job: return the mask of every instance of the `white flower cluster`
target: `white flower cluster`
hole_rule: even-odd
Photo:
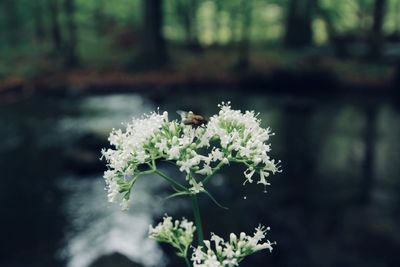
[[[273,246],[277,242],[270,242],[268,239],[265,243],[260,242],[265,238],[265,232],[270,229],[259,226],[256,230],[253,236],[249,236],[244,233],[240,233],[239,238],[233,233],[231,233],[229,241],[225,241],[220,237],[212,233],[211,241],[214,241],[214,249],[211,245],[211,242],[207,240],[204,241],[206,251],[200,246],[196,248],[192,256],[193,267],[229,267],[238,266],[240,262],[247,256],[261,250],[268,249],[272,252]]]
[[[269,138],[272,134],[270,128],[265,129],[260,126],[261,121],[257,118],[258,114],[255,114],[254,111],[247,111],[243,113],[239,110],[235,110],[231,109],[230,102],[219,105],[220,109],[219,114],[212,116],[202,139],[203,143],[209,145],[211,140],[218,139],[220,144],[220,148],[213,148],[213,155],[217,154],[218,159],[225,163],[232,162],[237,162],[245,164],[247,168],[244,174],[246,178],[246,182],[253,182],[252,176],[256,173],[260,174],[257,182],[265,185],[269,185],[266,179],[270,173],[274,174],[280,170],[277,163],[267,155],[271,149],[268,143]]]
[[[184,218],[180,221],[176,219],[173,223],[172,217],[165,215],[162,222],[158,224],[155,228],[151,225],[149,227],[149,237],[159,242],[168,243],[178,250],[177,251],[178,256],[185,258],[187,254],[188,249],[192,243],[194,233],[196,229],[192,222],[190,222]]]
[[[123,208],[127,208],[130,194],[130,190],[137,178],[142,173],[137,166],[142,164],[152,162],[152,156],[150,150],[153,145],[151,139],[156,135],[163,124],[167,122],[167,112],[160,116],[156,112],[139,119],[133,119],[131,123],[127,125],[126,131],[117,130],[113,129],[108,139],[110,143],[116,149],[102,149],[102,155],[107,161],[108,170],[103,174],[106,182],[106,188],[108,191],[108,198],[110,202],[115,202],[120,194],[122,194],[122,204]]]
[[[151,173],[160,173],[156,167],[156,160],[161,159],[171,161],[179,167],[180,171],[185,173],[188,185],[183,187],[190,194],[196,194],[204,191],[204,186],[213,175],[224,165],[234,162],[244,164],[247,168],[244,174],[246,178],[245,182],[253,183],[254,175],[258,174],[257,182],[265,186],[269,184],[266,178],[271,174],[279,171],[278,164],[269,157],[270,147],[268,141],[271,133],[269,128],[265,129],[260,126],[260,121],[254,111],[247,111],[243,113],[239,110],[232,110],[229,102],[221,104],[219,113],[211,117],[207,125],[196,127],[177,121],[169,121],[167,111],[162,114],[153,113],[140,119],[134,119],[127,127],[125,132],[118,130],[113,130],[108,139],[115,149],[102,149],[102,154],[108,163],[108,169],[104,175],[106,181],[109,201],[114,202],[121,197],[123,207],[127,208],[131,188],[139,176]]]

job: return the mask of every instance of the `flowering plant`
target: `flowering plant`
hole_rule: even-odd
[[[257,182],[265,187],[269,184],[266,177],[279,171],[279,163],[269,157],[270,146],[267,142],[272,134],[269,128],[262,128],[256,114],[252,111],[247,111],[243,113],[239,110],[233,110],[229,102],[219,105],[220,111],[209,119],[209,123],[198,126],[193,126],[183,121],[169,120],[167,111],[161,114],[155,112],[138,119],[134,119],[127,126],[125,131],[113,130],[109,136],[109,140],[114,149],[103,149],[102,154],[107,162],[108,169],[104,174],[109,202],[120,201],[122,208],[128,209],[131,190],[139,177],[149,174],[157,174],[170,183],[175,192],[172,196],[186,195],[191,197],[194,211],[195,226],[185,219],[173,223],[171,217],[166,216],[163,222],[154,228],[150,227],[150,237],[161,242],[167,242],[177,249],[179,256],[185,258],[187,265],[191,266],[187,254],[188,250],[193,240],[193,234],[197,230],[198,245],[191,259],[194,266],[236,266],[244,257],[262,249],[272,249],[272,242],[259,243],[265,236],[265,231],[263,227],[256,228],[256,234],[252,237],[241,233],[239,239],[232,233],[229,242],[224,243],[222,239],[216,235],[211,236],[215,246],[215,250],[211,249],[210,242],[203,239],[200,214],[197,198],[197,194],[205,193],[214,200],[207,190],[207,184],[214,175],[223,166],[233,162],[242,164],[246,166],[243,184]],[[157,168],[158,160],[167,160],[178,166],[180,171],[185,174],[186,182],[183,184],[170,177]]]

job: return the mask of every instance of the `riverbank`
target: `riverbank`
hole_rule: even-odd
[[[15,76],[7,78],[0,83],[0,98],[21,97],[37,94],[64,95],[86,94],[97,93],[142,92],[150,90],[156,93],[160,90],[167,91],[173,89],[186,88],[208,90],[203,88],[227,87],[234,88],[248,87],[265,92],[306,94],[346,93],[352,94],[356,93],[390,94],[396,94],[393,70],[384,77],[374,77],[366,76],[362,78],[353,76],[345,77],[339,77],[324,70],[316,71],[301,71],[277,70],[266,73],[246,71],[241,73],[227,72],[222,72],[212,76],[207,76],[194,72],[189,74],[168,70],[133,73],[117,71],[113,72],[104,72],[85,70],[76,70],[37,77],[32,79]]]
[[[238,68],[235,64],[236,57],[234,51],[212,49],[199,53],[176,51],[166,66],[157,70],[130,70],[125,66],[113,62],[98,64],[88,61],[82,62],[81,67],[70,69],[63,69],[55,63],[47,62],[33,74],[15,73],[10,72],[0,79],[0,101],[12,101],[38,94],[55,95],[103,94],[125,92],[136,92],[156,94],[160,91],[171,92],[182,88],[194,90],[208,90],[205,88],[242,88],[272,93],[309,94],[362,94],[385,95],[389,96],[398,95],[396,76],[397,70],[393,64],[385,63],[367,63],[361,60],[349,59],[338,59],[332,56],[315,52],[299,57],[280,50],[262,51],[253,51],[250,56],[248,68]]]

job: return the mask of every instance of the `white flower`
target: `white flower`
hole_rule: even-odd
[[[272,134],[269,128],[262,128],[256,114],[252,111],[241,112],[240,110],[233,110],[229,102],[219,105],[219,113],[211,117],[208,124],[201,127],[193,127],[177,121],[169,121],[167,112],[150,114],[138,119],[134,119],[126,125],[126,130],[114,130],[110,133],[109,141],[113,148],[102,149],[102,156],[107,162],[108,169],[104,174],[109,201],[115,202],[124,200],[123,207],[128,207],[128,202],[131,189],[134,183],[133,178],[156,171],[158,160],[167,160],[178,166],[179,170],[184,173],[189,185],[185,184],[186,189],[196,194],[204,191],[204,187],[211,177],[223,166],[234,162],[246,165],[246,169],[244,173],[245,181],[251,183],[256,180],[257,184],[269,185],[267,179],[269,175],[280,171],[277,163],[269,157],[270,146],[267,142]],[[194,176],[203,183],[193,182]]]
[[[243,113],[239,110],[235,110],[231,109],[230,102],[219,105],[220,111],[218,114],[211,117],[204,134],[210,139],[215,139],[219,141],[224,153],[218,148],[214,148],[211,153],[213,161],[223,161],[224,165],[230,161],[234,161],[244,163],[252,168],[247,169],[245,173],[246,181],[252,182],[253,170],[258,169],[262,169],[264,173],[260,174],[260,179],[258,183],[266,185],[267,172],[275,173],[279,171],[277,166],[267,153],[270,152],[270,145],[266,143],[272,134],[269,128],[264,129],[260,125],[261,121],[257,117],[254,111],[247,111]]]
[[[219,148],[216,148],[211,151],[211,155],[212,161],[221,161],[224,157],[224,155]]]
[[[108,198],[109,202],[115,202],[118,196],[119,192],[119,188],[117,182],[116,184],[115,174],[113,171],[109,171],[109,170],[105,172],[104,177],[106,181],[106,188],[105,188],[108,192]]]
[[[232,259],[235,255],[235,253],[231,244],[226,244],[226,246],[222,254],[225,258],[230,259]]]
[[[180,155],[180,150],[178,146],[173,146],[169,149],[168,154],[170,156],[167,158],[171,160],[178,159]]]
[[[237,259],[233,258],[229,259],[225,259],[223,262],[223,266],[237,266],[239,265],[237,261]]]
[[[238,266],[238,263],[246,257],[258,251],[266,249],[272,250],[272,246],[276,242],[272,243],[268,239],[265,243],[261,241],[265,238],[266,231],[270,229],[260,226],[258,226],[253,236],[249,236],[244,233],[240,233],[239,240],[236,235],[232,233],[230,235],[230,239],[227,243],[220,237],[212,233],[211,241],[214,241],[214,249],[211,245],[210,241],[204,240],[205,248],[200,246],[195,249],[191,259],[194,267],[230,266],[228,267]]]
[[[204,191],[204,188],[202,182],[197,182],[193,179],[192,178],[189,182],[192,186],[189,190],[193,193],[197,194]]]
[[[165,122],[166,120],[168,123],[168,112],[166,111],[164,111],[162,115]]]
[[[212,267],[221,267],[223,266],[221,262],[217,259],[216,255],[210,255],[205,259],[204,264],[203,266]]]
[[[168,146],[167,139],[162,139],[157,143],[156,142],[155,147],[159,149],[160,151],[165,152],[168,150]]]
[[[247,180],[245,182],[249,181],[247,182],[251,183],[254,181],[251,179],[254,173],[255,173],[255,169],[249,168],[245,170],[244,174]]]
[[[149,237],[157,241],[167,243],[171,245],[178,250],[178,255],[182,257],[186,257],[188,249],[193,241],[193,236],[196,228],[193,223],[184,218],[181,221],[177,220],[173,221],[172,217],[165,215],[162,222],[161,222],[154,228],[151,224],[149,227]]]
[[[196,173],[204,175],[211,175],[213,171],[210,165],[208,164],[204,164],[203,167],[204,168],[197,171],[196,172]]]
[[[187,219],[183,219],[180,226],[184,229],[186,233],[190,233],[194,232],[194,229],[193,222],[188,221]]]
[[[191,258],[192,262],[193,260],[194,266],[199,266],[196,264],[200,264],[203,260],[205,258],[205,254],[202,250],[202,247],[200,246],[196,248],[193,253]]]
[[[123,198],[121,204],[120,203],[122,210],[128,210],[129,208],[129,203],[130,205],[129,199]]]
[[[260,183],[264,185],[269,185],[271,184],[267,182],[266,177],[268,177],[270,175],[269,172],[268,172],[264,170],[260,171],[260,180],[256,183],[260,184]]]
[[[214,241],[215,244],[218,245],[222,242],[224,242],[224,240],[220,237],[217,235],[213,233],[212,232],[211,241]]]

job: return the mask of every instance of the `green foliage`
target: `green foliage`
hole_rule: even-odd
[[[50,58],[61,64],[65,60],[68,31],[68,20],[73,19],[77,27],[77,54],[83,66],[103,68],[109,66],[120,68],[135,64],[135,59],[141,47],[146,47],[143,36],[144,0],[73,0],[76,6],[72,18],[65,15],[65,0],[2,0],[0,4],[0,47],[2,55],[0,62],[0,72],[4,74],[26,74],[31,75],[36,71],[23,69],[28,65],[33,70],[45,60]],[[162,1],[163,13],[162,33],[168,44],[198,45],[202,47],[213,46],[237,46],[246,35],[252,46],[268,43],[281,43],[285,34],[287,25],[289,0],[252,0],[248,2],[250,10],[250,25],[248,30],[243,28],[245,17],[243,10],[243,0],[173,0]],[[314,44],[323,45],[329,42],[333,34],[340,35],[353,34],[364,37],[371,33],[375,0],[319,0],[313,2],[312,15],[312,31]],[[386,35],[400,34],[400,0],[387,0],[383,30]],[[50,3],[58,3],[59,30],[61,37],[61,49],[54,49],[53,30]],[[250,31],[245,35],[243,31]],[[23,62],[19,67],[19,62]]]

